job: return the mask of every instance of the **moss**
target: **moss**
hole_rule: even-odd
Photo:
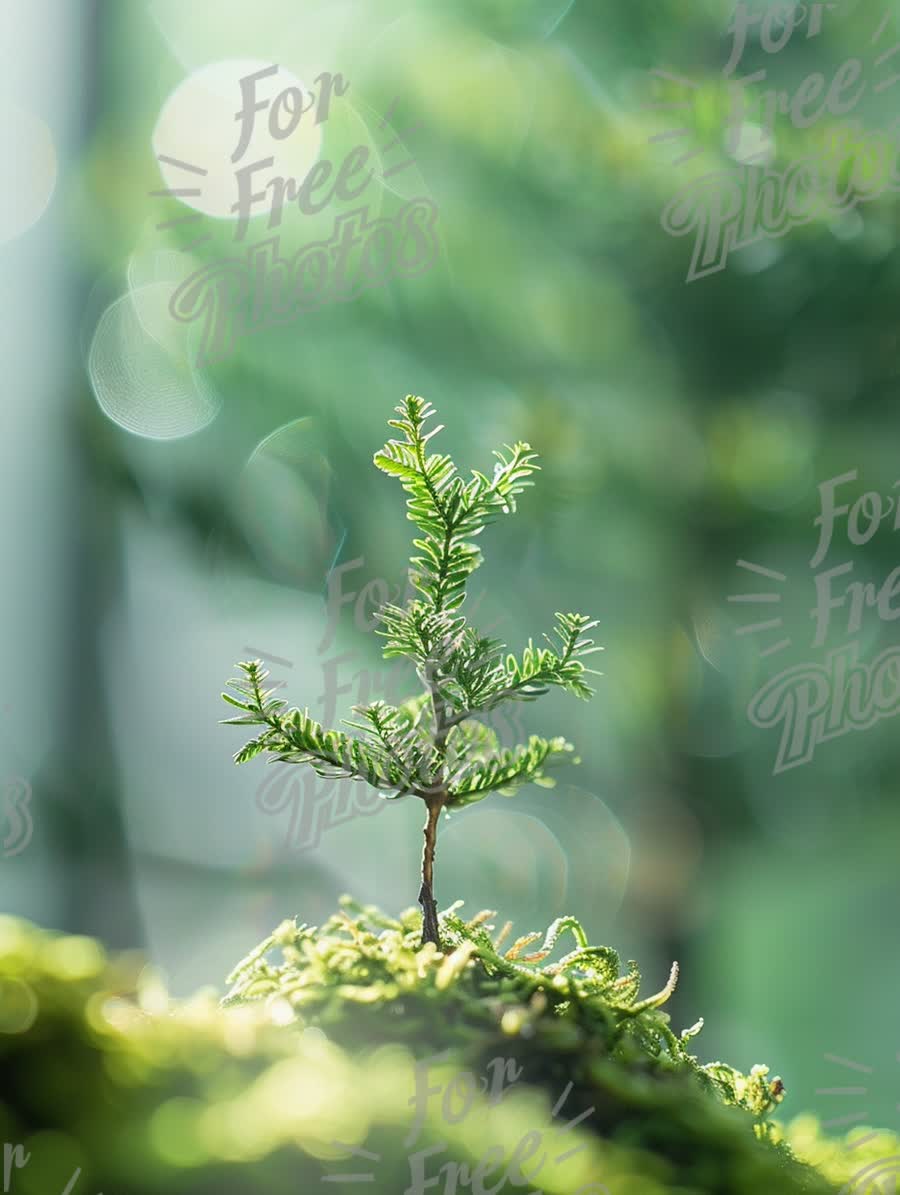
[[[590,1129],[608,1143],[653,1153],[657,1170],[679,1189],[728,1191],[829,1189],[793,1162],[767,1118],[783,1095],[783,1083],[760,1066],[746,1076],[723,1063],[701,1064],[689,1047],[701,1024],[676,1037],[663,1007],[675,983],[677,967],[663,991],[642,999],[638,968],[632,962],[624,972],[613,949],[589,946],[577,919],[561,918],[544,934],[529,934],[504,949],[508,927],[492,938],[486,912],[465,923],[454,908],[441,916],[442,956],[430,944],[418,949],[421,918],[413,909],[396,920],[344,897],[341,911],[318,930],[286,921],[232,972],[226,1005],[259,1000],[289,1005],[299,1024],[317,1026],[350,1051],[400,1040],[418,1056],[449,1049],[458,1067],[482,1075],[495,1057],[512,1059],[526,1082],[554,1099],[572,1082],[571,1107],[591,1107]],[[575,949],[551,963],[566,935],[572,936]],[[273,951],[280,951],[281,961],[268,961]]]
[[[170,1001],[155,974],[133,955],[110,959],[90,940],[58,936],[0,917],[0,1142],[22,1143],[32,1158],[11,1176],[10,1195],[60,1193],[80,1166],[73,1195],[146,1193],[307,1192],[344,1173],[372,1171],[367,1190],[388,1194],[410,1190],[415,1154],[431,1149],[422,1173],[442,1180],[428,1190],[444,1192],[459,1165],[470,1168],[458,1190],[489,1191],[529,1142],[547,1156],[533,1184],[516,1187],[511,1178],[499,1190],[657,1195],[831,1192],[868,1161],[900,1152],[897,1141],[885,1133],[860,1151],[824,1139],[808,1117],[783,1128],[769,1119],[780,1092],[763,1068],[746,1077],[720,1064],[703,1065],[691,1054],[692,1038],[674,1036],[662,1007],[668,992],[641,1000],[634,967],[621,974],[613,951],[588,947],[575,921],[558,922],[540,942],[523,940],[502,952],[483,921],[464,923],[455,910],[443,916],[446,954],[415,949],[422,917],[412,912],[396,920],[348,902],[320,931],[285,923],[238,969],[224,1009],[211,991],[184,1002]],[[481,1182],[479,1160],[499,1156],[503,1164]],[[359,1191],[359,1183],[329,1181],[326,1192]],[[575,949],[555,962],[566,935],[573,935]],[[424,1071],[422,1060],[439,1051],[447,1055]],[[423,1073],[434,1091],[421,1099]]]

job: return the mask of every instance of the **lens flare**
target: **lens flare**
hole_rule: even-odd
[[[238,184],[236,170],[271,159],[271,163],[247,176],[253,192],[266,196],[251,207],[255,216],[267,215],[272,207],[276,178],[303,180],[319,156],[322,140],[322,125],[317,123],[316,100],[318,95],[292,73],[273,63],[254,59],[231,59],[209,64],[191,73],[175,88],[164,103],[152,135],[152,144],[167,191],[152,193],[171,208],[174,198],[199,214],[223,220],[237,220]],[[172,208],[171,219],[189,220],[193,218]],[[250,112],[255,104],[266,104],[265,108]],[[277,73],[260,76],[274,67]],[[245,145],[243,131],[250,132]]]
[[[20,236],[38,221],[48,205],[56,184],[58,169],[56,152],[50,130],[40,118],[12,104],[0,105],[0,158],[14,173],[14,180],[0,190],[0,244],[6,243]]]
[[[166,440],[189,436],[207,426],[217,416],[222,400],[210,383],[197,370],[188,331],[167,314],[172,288],[165,283],[136,288],[112,303],[104,312],[96,326],[88,358],[88,372],[95,396],[103,412],[122,429],[149,439]]]

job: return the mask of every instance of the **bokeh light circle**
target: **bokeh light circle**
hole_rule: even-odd
[[[34,1023],[37,1017],[39,1005],[37,998],[30,985],[21,980],[9,976],[0,978],[0,1034],[16,1034],[26,1032]]]
[[[305,416],[278,427],[257,445],[241,472],[234,494],[237,523],[257,558],[269,575],[315,592],[322,592],[343,538],[342,523],[333,508],[333,471],[318,421]]]
[[[20,236],[38,221],[48,205],[57,181],[58,167],[56,152],[50,130],[41,119],[13,104],[1,104],[0,109],[0,158],[11,172],[8,183],[0,192],[0,245]]]
[[[172,291],[169,284],[161,283],[135,288],[112,303],[103,313],[94,332],[88,358],[88,371],[93,391],[102,410],[119,428],[149,439],[167,440],[191,435],[208,425],[220,411],[221,399],[213,387],[196,369],[194,347],[186,329],[171,318],[168,309]]]
[[[319,157],[323,127],[316,123],[316,107],[303,111],[295,128],[284,139],[273,134],[270,116],[275,122],[275,131],[289,129],[293,118],[283,103],[279,104],[277,97],[291,87],[301,92],[304,107],[319,92],[318,85],[313,92],[291,72],[278,65],[277,73],[243,85],[241,81],[278,64],[256,59],[229,59],[208,64],[192,72],[173,90],[164,103],[152,135],[152,144],[166,189],[199,192],[176,197],[184,204],[205,216],[235,221],[239,213],[231,210],[239,195],[236,171],[272,157],[272,165],[247,176],[253,192],[265,192],[270,198],[251,207],[255,216],[267,215],[273,192],[267,185],[280,176],[301,182]],[[236,162],[231,157],[238,150],[244,121],[235,118],[244,106],[267,101],[269,106],[253,114],[252,135]]]

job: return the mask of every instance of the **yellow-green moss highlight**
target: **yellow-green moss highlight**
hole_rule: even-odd
[[[662,1007],[667,991],[642,1001],[634,967],[620,973],[613,951],[587,946],[569,920],[537,939],[501,949],[485,924],[464,923],[455,910],[443,916],[446,954],[415,949],[421,917],[415,912],[396,920],[349,903],[319,931],[286,923],[238,973],[226,1008],[211,991],[179,1003],[169,999],[156,975],[133,954],[109,959],[94,941],[51,934],[14,919],[0,918],[0,1142],[22,1142],[33,1157],[26,1168],[12,1171],[11,1195],[40,1195],[64,1189],[76,1166],[82,1170],[74,1195],[186,1192],[197,1195],[359,1191],[359,1184],[322,1183],[323,1178],[365,1167],[346,1150],[359,1147],[379,1156],[368,1191],[393,1195],[409,1185],[408,1138],[416,1060],[447,1048],[447,1059],[429,1074],[482,1073],[491,1057],[513,1057],[522,1068],[521,1082],[494,1108],[479,1096],[470,1114],[453,1126],[441,1118],[440,1100],[431,1100],[418,1147],[444,1142],[447,1156],[474,1169],[490,1144],[511,1152],[526,1132],[558,1132],[550,1112],[569,1083],[565,1117],[593,1107],[593,1114],[565,1135],[566,1150],[584,1145],[578,1156],[543,1169],[535,1186],[551,1195],[571,1195],[592,1181],[615,1195],[747,1195],[834,1191],[871,1158],[900,1154],[900,1141],[885,1133],[858,1151],[824,1139],[811,1118],[796,1118],[786,1129],[770,1120],[775,1095],[764,1069],[746,1077],[720,1064],[701,1064],[691,1052],[692,1038],[674,1034]],[[574,950],[562,955],[564,935],[574,935]]]

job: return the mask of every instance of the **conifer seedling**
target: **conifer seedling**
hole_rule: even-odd
[[[355,720],[343,723],[357,734],[325,729],[305,711],[289,708],[264,687],[268,675],[259,660],[240,663],[241,678],[228,682],[234,693],[222,697],[242,712],[225,724],[263,727],[233,758],[241,764],[266,751],[273,762],[310,765],[319,776],[363,780],[391,800],[416,796],[426,807],[421,885],[418,899],[423,911],[422,941],[441,946],[433,877],[438,822],[442,814],[479,801],[494,791],[510,795],[529,781],[552,788],[547,767],[574,749],[565,738],[530,736],[527,743],[505,749],[484,719],[505,701],[532,701],[555,685],[585,700],[591,697],[584,657],[600,649],[585,634],[597,624],[581,614],[557,613],[553,637],[544,635],[545,647],[529,641],[520,658],[507,652],[504,644],[470,627],[462,611],[468,579],[483,561],[476,539],[498,515],[516,511],[516,497],[533,484],[537,456],[523,441],[496,452],[492,477],[474,470],[466,481],[449,456],[429,451],[429,443],[443,426],[426,427],[436,412],[422,397],[409,395],[388,424],[402,434],[374,455],[374,465],[400,482],[407,495],[407,516],[418,530],[409,574],[414,596],[403,606],[387,602],[377,613],[385,658],[405,657],[414,664],[423,692],[397,707],[378,701],[354,707]]]

